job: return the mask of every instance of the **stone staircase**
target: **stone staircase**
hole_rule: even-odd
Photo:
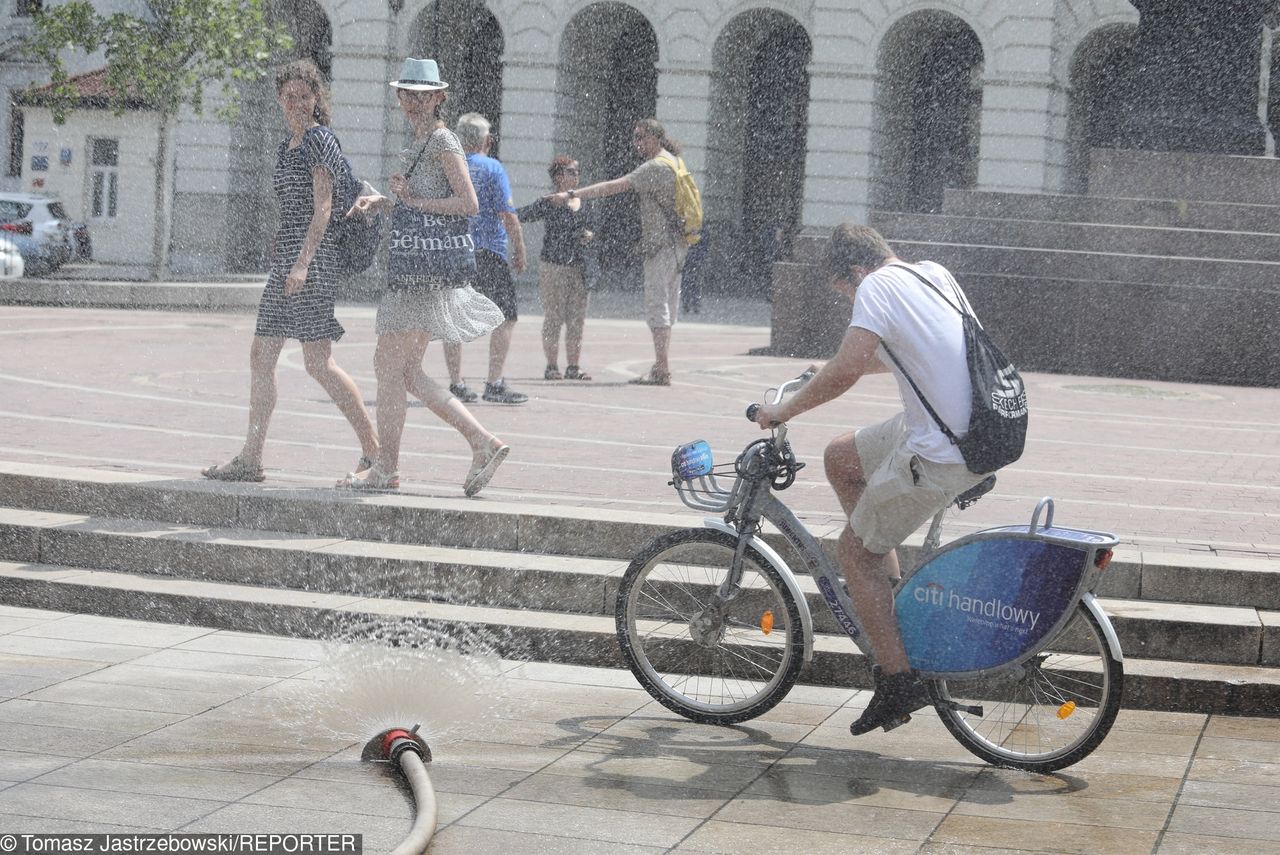
[[[617,585],[631,555],[657,534],[698,523],[696,517],[533,506],[411,496],[349,497],[331,491],[221,485],[92,470],[0,464],[0,601],[4,604],[315,638],[331,637],[354,625],[416,623],[458,638],[479,631],[508,656],[577,664],[620,666],[612,614]],[[1143,708],[1280,716],[1280,566],[1261,560],[1119,552],[1100,591],[1126,652],[1126,706]],[[867,686],[866,663],[835,625],[808,577],[800,578],[816,622],[815,657],[800,678],[812,684]]]
[[[869,220],[906,260],[931,259],[948,267],[964,285],[981,318],[1020,366],[1034,370],[1184,381],[1280,386],[1280,249],[1280,160],[1146,152],[1098,151],[1093,154],[1088,196],[947,190],[941,215],[873,211]],[[793,247],[793,262],[775,271],[775,350],[807,356],[829,355],[837,345],[844,326],[827,320],[829,301],[808,262],[822,256],[825,235],[800,236]],[[806,346],[794,321],[777,315],[796,303],[807,303],[803,316],[820,319],[818,334]]]

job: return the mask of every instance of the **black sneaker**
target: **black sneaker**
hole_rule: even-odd
[[[528,400],[528,396],[510,389],[505,385],[505,379],[490,383],[486,381],[482,400],[489,402],[509,404],[522,404]]]
[[[878,666],[873,668],[874,694],[862,716],[850,725],[850,731],[855,736],[864,734],[879,727],[890,730],[910,720],[910,713],[932,704],[928,688],[913,670],[884,676]]]
[[[474,402],[479,397],[477,393],[469,389],[466,385],[465,380],[456,384],[450,384],[449,390],[459,401],[465,404]]]

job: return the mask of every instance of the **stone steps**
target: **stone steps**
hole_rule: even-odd
[[[1154,199],[1184,199],[1270,205],[1280,198],[1280,161],[1272,157],[1226,155],[1206,153],[1095,149],[1090,152],[1088,190],[1091,195]]]
[[[398,548],[419,545],[523,555],[531,567],[540,562],[555,564],[554,556],[627,561],[653,538],[681,528],[701,525],[701,514],[662,514],[405,495],[354,496],[330,489],[284,488],[171,479],[143,474],[0,462],[0,523],[0,542],[14,541],[7,549],[20,560],[41,561],[38,534],[23,522],[19,512],[48,512],[82,518],[152,521],[141,525],[190,527],[191,550],[225,529],[264,533],[268,541],[310,536],[319,546],[347,540],[375,543],[390,557]],[[1119,599],[1175,600],[1188,603],[1280,610],[1280,565],[1261,559],[1121,547],[1111,564],[1098,594]],[[915,562],[921,537],[918,533],[899,550],[903,565]],[[765,532],[765,539],[786,557],[788,548],[778,534]],[[835,536],[818,537],[829,555],[835,555]]]
[[[1150,199],[956,189],[945,190],[943,215],[1015,221],[1063,222],[1081,224],[1124,224],[1130,226],[1226,232],[1276,233],[1280,228],[1280,207],[1275,204],[1246,204],[1180,199]]]
[[[874,211],[868,221],[895,246],[912,242],[936,242],[1035,249],[1077,251],[1085,248],[1097,252],[1151,256],[1280,262],[1280,234],[1272,232],[1218,231],[1185,227],[1143,226],[1124,224],[1038,220],[1030,218],[1009,219],[948,214],[920,214]],[[1272,214],[1280,215],[1279,207]]]
[[[144,475],[0,463],[0,603],[328,638],[352,622],[418,620],[447,635],[480,632],[507,655],[593,665],[619,665],[612,617],[618,581],[632,554],[657,534],[700,523],[694,515],[635,514],[400,495],[353,497],[336,492],[170,480]],[[1114,560],[1100,592],[1127,654],[1127,671],[1136,677],[1125,703],[1155,708],[1275,714],[1280,703],[1280,597],[1269,562],[1141,552]],[[836,627],[808,577],[799,577],[815,618],[816,654],[801,679],[818,684],[865,684],[865,662]]]
[[[952,242],[942,238],[895,240],[892,235],[886,235],[897,254],[907,260],[933,260],[943,265],[965,281],[974,275],[1009,275],[1044,281],[1049,280],[1105,283],[1115,291],[1137,285],[1173,286],[1189,289],[1188,297],[1207,294],[1217,301],[1220,291],[1237,291],[1264,298],[1280,293],[1280,261],[1227,259],[1136,254],[1100,250],[1087,245],[1066,249]],[[802,235],[794,242],[793,253],[797,258],[820,258],[826,242],[825,236]]]
[[[313,638],[339,638],[347,628],[416,623],[436,634],[468,641],[478,638],[503,656],[573,664],[616,667],[621,665],[613,619],[607,616],[379,598],[60,567],[49,565],[0,562],[0,601],[38,608]],[[1125,662],[1125,706],[1205,713],[1267,715],[1280,710],[1280,669],[1164,661],[1127,656]],[[816,636],[814,655],[800,678],[810,684],[866,687],[869,683],[866,662],[847,640],[833,635]]]
[[[612,615],[619,580],[628,563],[626,559],[601,559],[395,543],[257,530],[200,528],[188,525],[0,508],[0,560],[117,572],[344,595],[444,602],[467,605],[601,615]],[[1280,620],[1280,613],[1266,613],[1253,606],[1226,606],[1130,599],[1104,601],[1125,649],[1139,651],[1146,658],[1242,665],[1280,665],[1280,637],[1264,633],[1264,615]],[[800,577],[818,633],[841,634],[809,577]]]

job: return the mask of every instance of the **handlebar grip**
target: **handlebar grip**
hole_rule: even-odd
[[[751,403],[746,410],[746,417],[749,421],[754,422],[761,405],[757,403]]]

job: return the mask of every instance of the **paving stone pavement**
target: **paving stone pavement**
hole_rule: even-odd
[[[1029,444],[1024,458],[1001,473],[997,490],[960,518],[959,529],[1023,521],[1042,495],[1054,495],[1062,524],[1113,531],[1126,543],[1157,550],[1280,558],[1280,394],[1277,390],[1039,374],[1026,377],[1033,411]],[[747,355],[768,342],[767,304],[723,299],[674,331],[672,388],[630,387],[625,381],[649,368],[651,340],[642,322],[623,319],[635,298],[617,295],[597,302],[602,315],[588,319],[583,360],[593,382],[543,381],[539,315],[527,315],[517,324],[506,373],[510,385],[531,395],[526,405],[475,404],[476,416],[513,446],[513,453],[481,498],[628,510],[683,512],[667,483],[670,449],[691,439],[706,438],[723,461],[761,434],[741,414],[768,387],[798,374],[809,361]],[[0,307],[0,457],[17,462],[110,468],[194,478],[200,467],[231,458],[244,440],[252,314],[5,306]],[[307,485],[330,483],[351,468],[359,454],[352,432],[319,387],[306,375],[298,346],[291,342],[280,360],[278,405],[268,438],[266,466],[272,483]],[[836,434],[891,416],[900,406],[896,388],[888,376],[872,376],[841,399],[794,421],[791,440],[809,467],[783,498],[817,531],[831,531],[841,524],[836,503],[821,476],[821,449]],[[457,497],[470,458],[462,439],[419,406],[410,410],[401,467],[406,492]],[[347,333],[333,351],[373,403],[373,309],[347,304],[338,310]],[[464,373],[478,385],[487,354],[485,340],[464,347]],[[432,345],[424,362],[430,376],[445,377],[439,348]]]
[[[803,686],[763,718],[730,730],[690,724],[651,701],[625,672],[505,661],[491,674],[489,713],[432,743],[443,827],[432,852],[744,852],[787,847],[799,852],[1280,852],[1280,727],[1275,721],[1124,710],[1102,749],[1077,766],[1048,777],[992,770],[965,752],[930,715],[892,733],[851,738],[846,729],[866,693]],[[368,851],[390,850],[411,821],[406,797],[380,769],[357,762],[360,742],[313,725],[294,700],[316,682],[330,648],[316,642],[0,607],[0,832],[150,829],[360,831]],[[1109,530],[1142,549],[1280,558],[1280,394],[1275,390],[1032,374],[1027,377],[1034,413],[1028,454],[1001,476],[997,491],[962,516],[959,528],[1023,521],[1041,494],[1054,495],[1060,523]],[[588,321],[584,361],[593,382],[543,382],[537,314],[518,323],[506,376],[532,399],[522,407],[476,404],[477,416],[514,446],[512,456],[479,500],[639,511],[682,511],[666,482],[670,449],[681,442],[705,437],[726,461],[759,433],[741,413],[765,388],[799,373],[808,361],[746,355],[769,340],[765,304],[721,301],[675,331],[673,388],[636,388],[624,383],[650,364],[651,342],[628,297],[599,297]],[[0,308],[0,460],[186,476],[237,451],[245,426],[252,314],[6,306]],[[359,456],[354,437],[289,344],[281,361],[279,405],[267,446],[271,483],[313,486],[338,478]],[[809,468],[783,497],[820,533],[839,525],[835,502],[821,480],[821,450],[831,436],[893,414],[898,396],[888,377],[869,377],[845,398],[794,422],[791,437]],[[458,436],[419,407],[410,412],[403,459],[404,492],[458,498],[469,455]],[[373,403],[373,310],[343,305],[338,313],[348,332],[334,352]],[[472,383],[486,360],[483,341],[464,348]],[[364,714],[379,710],[378,693],[342,694]],[[433,345],[425,361],[429,375],[443,377],[442,359]],[[390,707],[382,713],[437,715],[432,709]]]
[[[0,833],[143,831],[362,833],[366,853],[390,850],[413,821],[408,797],[385,767],[358,760],[362,741],[334,726],[346,710],[373,735],[391,724],[423,723],[435,756],[429,768],[439,801],[440,827],[432,853],[621,853],[793,851],[807,853],[1280,853],[1280,728],[1271,720],[1123,710],[1102,748],[1079,765],[1052,775],[993,770],[964,751],[933,716],[921,714],[899,730],[853,738],[846,730],[868,693],[802,686],[760,720],[729,728],[691,724],[650,700],[626,671],[495,660],[467,682],[450,683],[424,659],[400,670],[406,681],[390,688],[373,669],[330,667],[338,648],[318,642],[0,606]],[[424,685],[478,688],[464,715],[437,691]]]

